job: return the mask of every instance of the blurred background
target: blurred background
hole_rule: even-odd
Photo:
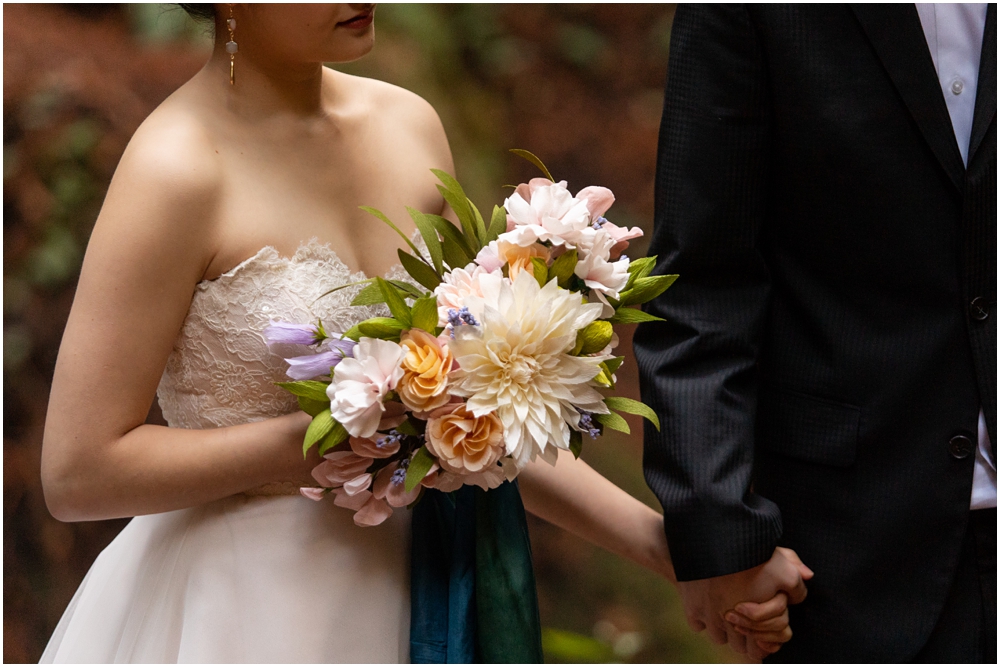
[[[158,104],[198,70],[208,57],[211,28],[193,21],[177,6],[162,4],[3,5],[4,353],[4,558],[4,662],[35,662],[90,564],[127,521],[61,524],[46,512],[39,481],[41,439],[53,367],[87,241],[113,171],[133,131]],[[535,169],[506,151],[523,147],[537,154],[575,191],[592,183],[610,187],[618,197],[609,217],[619,225],[651,229],[656,145],[674,5],[395,5],[378,8],[376,49],[364,60],[337,68],[394,83],[420,94],[436,107],[449,134],[459,178],[479,207],[487,210],[505,196],[500,184],[521,182],[535,175]],[[531,526],[547,659],[552,662],[729,662],[740,656],[688,631],[677,595],[669,582],[537,520]],[[630,418],[634,436],[610,435],[585,447],[584,458],[620,486],[657,508],[641,476],[641,424]],[[623,394],[638,398],[637,371],[631,358],[618,373]],[[628,253],[635,258],[645,253],[646,244],[640,240]],[[626,332],[621,348],[630,351],[631,330]],[[149,419],[161,419],[154,405]]]

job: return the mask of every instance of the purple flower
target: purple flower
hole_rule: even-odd
[[[263,334],[269,344],[291,344],[312,345],[323,341],[326,336],[320,325],[295,324],[271,320],[271,325],[264,329]]]
[[[343,358],[352,356],[355,342],[350,340],[327,339],[329,349],[314,354],[284,359],[289,365],[286,374],[294,380],[309,380],[321,376],[330,375],[331,371]]]

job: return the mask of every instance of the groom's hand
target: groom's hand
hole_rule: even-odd
[[[780,591],[786,592],[790,605],[802,602],[807,595],[803,577],[812,575],[791,551],[778,548],[767,562],[748,570],[717,577],[678,583],[688,623],[695,632],[707,629],[711,639],[718,644],[728,643],[736,652],[759,658],[771,651],[764,652],[753,641],[748,648],[746,637],[738,632],[724,620],[724,614],[741,602],[764,602],[773,598]]]

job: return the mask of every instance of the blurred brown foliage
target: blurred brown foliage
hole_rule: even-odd
[[[41,438],[55,358],[72,299],[82,254],[113,171],[132,133],[154,107],[198,70],[207,56],[205,32],[169,5],[4,5],[4,662],[36,662],[56,623],[93,560],[124,525],[124,521],[66,524],[54,520],[45,509],[39,478]],[[385,5],[378,10],[378,43],[371,56],[339,69],[390,81],[423,95],[439,110],[452,143],[459,177],[479,205],[502,202],[502,185],[534,177],[534,168],[504,151],[512,147],[530,148],[575,190],[594,183],[610,187],[619,198],[610,215],[619,225],[638,225],[650,231],[657,134],[673,7],[669,5]],[[687,631],[674,590],[664,581],[541,522],[531,522],[544,626],[577,634],[557,637],[547,644],[549,660],[667,662],[715,661],[735,658]],[[616,483],[656,506],[641,480],[641,424],[630,418],[633,435],[591,443],[584,456]],[[618,372],[624,394],[639,397],[634,362]],[[639,257],[647,246],[640,242],[629,254]],[[628,331],[621,349],[631,349]]]

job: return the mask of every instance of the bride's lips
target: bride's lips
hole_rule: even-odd
[[[353,30],[361,30],[366,28],[372,24],[374,16],[374,7],[372,9],[362,12],[350,19],[345,21],[339,22],[336,26],[347,28]]]

